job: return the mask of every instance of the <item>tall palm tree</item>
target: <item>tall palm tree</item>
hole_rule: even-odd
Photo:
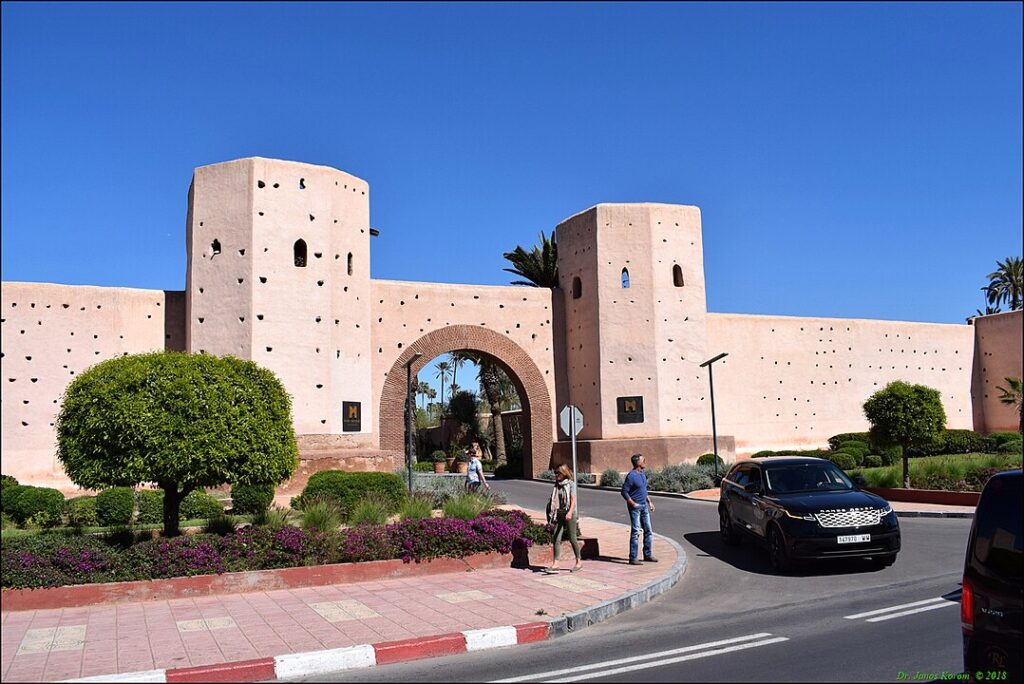
[[[1011,310],[1018,310],[1024,307],[1024,263],[1020,257],[1008,257],[1003,261],[997,261],[997,269],[988,275],[989,283],[984,289],[989,304],[997,306],[1002,303],[1008,303]]]
[[[452,369],[452,384],[453,388],[456,386],[457,375],[457,371],[464,366],[466,362],[470,360],[470,355],[466,352],[457,350],[449,353],[449,362]],[[455,390],[451,389],[450,396],[454,396]]]
[[[511,263],[513,267],[502,269],[526,279],[514,281],[510,284],[538,287],[553,288],[558,288],[557,249],[553,232],[550,240],[542,231],[539,236],[540,240],[540,246],[535,245],[529,253],[519,245],[511,252],[504,253],[503,257]]]
[[[421,408],[425,408],[422,399],[427,397],[429,393],[430,387],[429,383],[425,381],[419,381],[417,385],[417,393],[421,399]]]
[[[443,406],[444,400],[444,391],[445,383],[451,372],[450,364],[446,361],[439,361],[436,365],[437,371],[435,377],[439,378],[441,382],[441,392],[442,416],[444,412]]]
[[[1021,378],[1005,377],[1004,379],[1008,385],[1009,389],[999,386],[995,388],[1001,392],[999,397],[1000,401],[1004,404],[1016,407],[1019,417],[1019,432],[1024,433],[1024,382]]]
[[[488,357],[482,357],[475,359],[479,370],[478,376],[481,388],[489,403],[492,418],[491,423],[493,434],[492,441],[495,448],[495,459],[496,465],[506,464],[507,458],[504,437],[504,430],[501,413],[502,396],[501,392],[500,369],[494,361]]]

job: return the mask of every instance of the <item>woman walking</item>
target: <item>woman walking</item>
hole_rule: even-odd
[[[548,509],[548,519],[554,525],[553,538],[553,559],[551,567],[543,569],[545,573],[551,574],[557,572],[561,543],[564,534],[568,533],[568,538],[574,554],[576,563],[570,572],[576,572],[582,569],[579,544],[577,538],[577,523],[575,519],[576,507],[576,486],[573,473],[566,465],[560,465],[556,471],[556,479]]]

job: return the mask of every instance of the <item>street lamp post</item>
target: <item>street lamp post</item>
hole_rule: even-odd
[[[700,367],[707,367],[709,372],[710,395],[713,439],[714,463],[715,480],[718,480],[718,460],[717,435],[713,386],[713,379],[712,364],[728,355],[728,353],[721,353],[700,364]]]
[[[414,423],[413,419],[414,413],[412,399],[412,383],[411,366],[424,355],[416,351],[405,364],[407,373],[406,392],[405,414],[406,450],[406,461],[408,477],[408,486],[410,494],[413,490],[413,485],[412,462],[414,447],[414,434],[413,427]]]

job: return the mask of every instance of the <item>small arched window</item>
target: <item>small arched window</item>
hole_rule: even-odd
[[[353,255],[350,251],[347,256],[347,272],[350,277],[353,273]]]
[[[299,239],[294,244],[293,253],[294,251],[294,265],[297,267],[306,267],[307,263],[307,247],[306,243],[303,239]]]
[[[621,274],[621,284],[622,288],[626,289],[630,288],[630,279],[628,271],[626,268],[623,268]]]
[[[211,257],[218,255],[222,252],[221,244],[218,239],[214,239],[211,245]]]
[[[673,266],[673,283],[675,287],[684,287],[684,282],[681,266],[677,264]]]
[[[577,299],[581,297],[582,293],[582,287],[581,280],[578,276],[573,278],[572,285],[572,295],[573,299]]]

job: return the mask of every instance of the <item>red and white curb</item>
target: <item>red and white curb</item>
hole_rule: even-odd
[[[348,669],[367,668],[397,662],[469,652],[546,640],[550,635],[550,622],[535,622],[525,624],[464,631],[426,637],[279,656],[237,662],[182,668],[162,669],[86,677],[65,681],[78,682],[121,682],[158,683],[191,682],[242,682],[263,681],[326,674]]]

